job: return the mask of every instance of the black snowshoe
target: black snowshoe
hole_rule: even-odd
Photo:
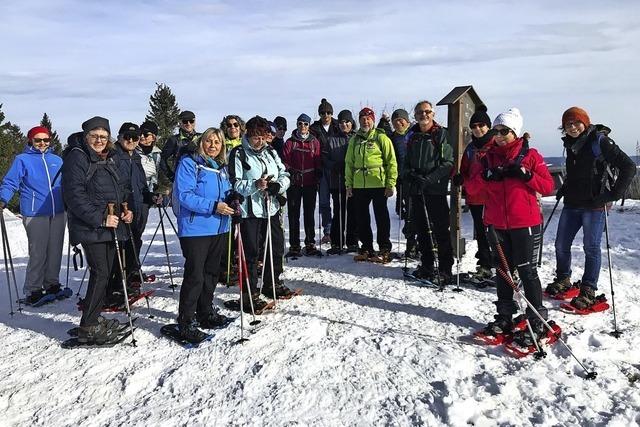
[[[213,335],[208,334],[198,329],[192,321],[188,323],[178,324],[170,324],[162,326],[160,330],[161,334],[174,341],[186,348],[197,348],[202,343],[211,339]]]

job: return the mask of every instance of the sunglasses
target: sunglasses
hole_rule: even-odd
[[[191,119],[187,120],[182,120],[182,124],[191,124],[195,123],[195,119]]]
[[[474,123],[470,125],[470,129],[481,128],[487,125],[483,123]]]
[[[240,127],[239,123],[235,122],[231,123],[228,123],[228,127],[238,128]]]
[[[51,142],[51,138],[34,138],[31,140],[35,143],[43,143],[41,142],[49,143]]]
[[[140,140],[140,136],[136,134],[124,134],[123,136],[123,140],[130,140],[135,142]]]
[[[507,136],[512,130],[508,128],[502,128],[500,129],[493,129],[497,132],[502,136]]]
[[[334,113],[329,111],[328,111],[324,111],[319,113],[321,115],[331,115]]]
[[[148,138],[150,136],[155,135],[151,132],[145,132],[142,134],[144,138]]]
[[[309,123],[307,122],[303,122],[301,121],[296,124],[299,126],[309,126]]]
[[[433,113],[433,110],[419,110],[415,111],[415,113],[416,116],[425,115],[429,115]]]
[[[339,121],[339,124],[347,124],[352,123],[348,120],[343,120]]]

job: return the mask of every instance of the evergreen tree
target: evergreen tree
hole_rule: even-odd
[[[3,104],[0,104],[0,176],[3,178],[13,162],[15,156],[23,151],[26,144],[26,138],[18,126],[8,122],[5,123],[5,115],[2,111]],[[19,210],[19,203],[17,193],[8,204],[8,208],[15,213]]]
[[[146,119],[154,122],[158,125],[159,131],[157,145],[161,148],[169,137],[173,135],[179,123],[179,118],[180,110],[176,102],[176,99],[169,86],[163,83],[156,83],[156,89],[153,95],[150,96],[149,109]]]
[[[56,131],[53,131],[52,127],[52,123],[49,117],[45,111],[41,120],[40,125],[46,128],[50,131],[52,140],[50,146],[50,148],[55,154],[60,155],[62,152],[62,146],[58,135]]]

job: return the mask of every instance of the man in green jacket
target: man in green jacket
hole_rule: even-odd
[[[451,281],[451,270],[453,263],[453,253],[450,234],[449,206],[447,202],[448,185],[453,165],[453,150],[447,139],[447,129],[434,121],[434,110],[430,101],[420,101],[415,105],[414,114],[417,122],[407,133],[407,150],[401,176],[403,188],[411,197],[411,212],[418,236],[418,242],[421,254],[421,266],[413,273],[417,277],[436,282],[438,273],[443,284]],[[431,244],[430,230],[434,236],[438,251],[435,251]],[[438,257],[438,271],[434,270],[435,252]],[[428,213],[429,223],[425,220]]]
[[[370,108],[366,107],[360,111],[359,116],[360,129],[349,142],[345,160],[345,176],[346,196],[354,198],[355,212],[358,219],[357,233],[362,245],[359,254],[354,257],[355,261],[389,262],[391,249],[390,232],[390,220],[387,205],[387,198],[393,196],[397,177],[397,164],[392,143],[383,130],[375,128],[375,114]],[[369,212],[369,206],[372,201],[377,228],[377,241],[379,248],[378,256],[373,250],[373,237]]]

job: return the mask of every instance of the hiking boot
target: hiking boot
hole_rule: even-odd
[[[226,325],[229,321],[229,317],[219,314],[217,310],[210,313],[205,316],[199,316],[198,319],[199,326],[204,329],[212,329],[221,327]]]
[[[529,320],[533,332],[532,336],[528,326],[514,334],[513,341],[518,347],[524,348],[528,348],[540,342],[540,341],[546,334],[544,325],[538,318]]]
[[[412,274],[415,278],[420,279],[431,281],[433,282],[435,279],[436,274],[433,270],[433,269],[422,267],[424,266],[419,266]]]
[[[275,288],[276,298],[287,298],[291,296],[293,292],[281,282],[276,282]],[[273,292],[273,286],[265,284],[262,290],[262,294],[268,298],[274,299]]]
[[[193,344],[197,344],[200,343],[206,339],[208,335],[202,331],[197,328],[193,322],[186,323],[179,323],[178,329],[180,334],[180,338],[185,340]]]
[[[52,301],[56,299],[56,297],[54,294],[50,294],[43,289],[37,289],[39,290],[32,291],[24,300],[27,305],[35,306],[36,307]]]
[[[341,248],[340,247],[336,245],[332,245],[331,248],[326,251],[327,255],[337,255],[342,253],[343,252]]]
[[[370,252],[366,250],[360,250],[358,254],[359,255],[354,256],[354,261],[359,262],[364,261],[368,261],[370,257]]]
[[[331,239],[330,234],[324,234],[322,238],[321,239],[321,244],[329,244],[331,243]]]
[[[304,250],[304,255],[307,256],[322,256],[322,254],[320,250],[316,248],[314,244],[306,244]]]
[[[50,295],[54,295],[56,299],[63,299],[68,298],[73,295],[73,291],[69,288],[68,287],[62,288],[62,285],[59,283],[52,285],[46,290],[46,293]]]
[[[598,302],[597,298],[595,294],[595,289],[591,286],[586,284],[582,284],[580,288],[580,294],[571,301],[571,305],[581,310],[587,309],[591,307]]]
[[[486,327],[484,328],[483,333],[490,336],[496,336],[500,334],[508,334],[512,332],[513,324],[511,316],[507,316],[498,314],[494,316],[494,320],[488,323]]]
[[[78,329],[78,336],[77,338],[79,343],[91,345],[102,345],[114,340],[118,339],[118,334],[116,330],[107,327],[104,321],[97,324],[98,325],[82,326]]]
[[[128,323],[123,323],[115,319],[108,319],[102,316],[98,316],[98,324],[104,328],[110,331],[114,331],[117,333],[128,327]]]
[[[482,281],[483,280],[490,279],[493,277],[493,273],[491,269],[491,268],[478,265],[476,269],[476,272],[471,274],[472,278],[478,280]]]
[[[453,279],[452,273],[448,271],[439,271],[438,276],[440,277],[435,278],[437,284],[439,279],[439,284],[444,286],[452,283]]]
[[[268,303],[260,298],[260,294],[257,292],[251,294],[251,299],[253,303],[254,312],[259,313],[264,310]],[[251,308],[251,303],[247,293],[243,293],[243,311],[246,313],[252,313]]]
[[[406,249],[404,253],[404,257],[411,259],[418,259],[419,257],[419,252],[417,246],[417,244],[415,240],[408,240],[406,245]]]
[[[385,264],[390,262],[391,260],[391,255],[390,251],[386,250],[382,250],[384,251],[379,251],[378,254],[371,254],[368,260],[368,261],[372,262]]]
[[[359,251],[359,246],[358,244],[355,244],[351,245],[347,245],[346,249],[346,253],[355,253]]]
[[[285,258],[297,258],[302,256],[302,254],[300,246],[291,246],[290,249],[285,256]]]
[[[563,293],[567,291],[574,286],[571,282],[570,277],[567,277],[562,279],[554,278],[553,282],[548,284],[545,290],[546,293],[551,296],[557,295]]]

